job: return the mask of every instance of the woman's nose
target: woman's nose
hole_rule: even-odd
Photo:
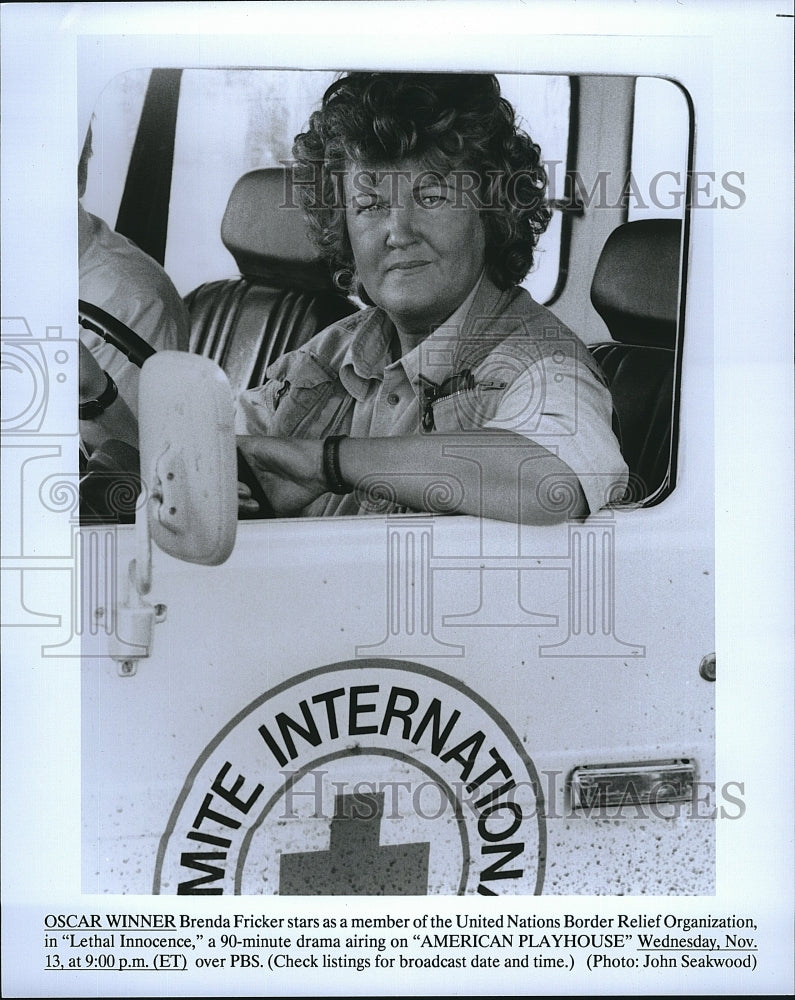
[[[397,248],[410,245],[418,240],[418,236],[415,213],[416,209],[412,199],[404,199],[405,203],[400,203],[392,206],[389,213],[387,239],[388,246]]]

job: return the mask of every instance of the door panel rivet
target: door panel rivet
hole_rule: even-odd
[[[699,673],[702,678],[713,683],[716,679],[716,658],[714,653],[704,656],[699,667]]]

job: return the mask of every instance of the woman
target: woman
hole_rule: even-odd
[[[516,125],[514,109],[501,95],[495,76],[352,73],[333,83],[294,146],[295,173],[312,237],[344,289],[358,295],[368,308],[333,325],[269,368],[267,384],[240,397],[241,445],[279,514],[324,515],[417,510],[459,512],[537,525],[586,515],[622,494],[628,474],[611,427],[612,402],[595,362],[577,337],[518,285],[532,266],[534,249],[549,220],[540,150]]]

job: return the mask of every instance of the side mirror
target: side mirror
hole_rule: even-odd
[[[184,352],[162,351],[149,358],[142,367],[139,385],[139,437],[142,485],[146,493],[146,510],[149,534],[159,548],[179,560],[216,566],[226,561],[234,546],[237,524],[237,465],[232,392],[225,374],[212,360]]]

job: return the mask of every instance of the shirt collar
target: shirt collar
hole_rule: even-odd
[[[391,346],[394,327],[384,311],[376,307],[367,311],[346,352],[340,367],[340,379],[345,389],[360,402],[365,398],[373,380],[382,381],[384,369],[388,366],[391,360]]]

